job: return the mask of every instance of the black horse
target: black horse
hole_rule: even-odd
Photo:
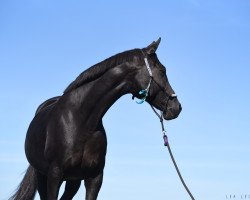
[[[161,40],[159,39],[143,49],[135,49],[123,52],[109,58],[91,67],[82,73],[67,87],[62,96],[50,99],[43,103],[38,109],[28,129],[25,144],[25,152],[30,165],[17,191],[10,199],[26,200],[33,199],[37,190],[42,200],[54,200],[58,199],[58,191],[63,181],[66,181],[65,192],[61,199],[72,199],[79,187],[82,179],[84,180],[86,191],[86,200],[96,200],[102,184],[107,143],[106,134],[102,123],[102,119],[104,115],[117,99],[126,94],[130,93],[134,96],[147,102],[163,112],[164,119],[169,120],[176,118],[181,111],[181,106],[168,81],[165,68],[158,59],[155,53]]]

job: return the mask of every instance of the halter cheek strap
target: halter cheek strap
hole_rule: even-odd
[[[145,57],[144,59],[147,69],[149,73],[150,77],[153,77],[152,72],[150,66],[148,62],[148,59]]]
[[[146,89],[139,91],[139,94],[142,95],[144,96],[139,100],[141,101],[137,101],[136,100],[137,104],[141,104],[144,103],[148,95],[151,84],[153,78],[152,71],[149,65],[147,58],[144,58],[144,59],[146,66],[146,67],[148,71],[150,76],[150,80],[148,85]]]

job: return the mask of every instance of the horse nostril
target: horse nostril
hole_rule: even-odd
[[[179,111],[183,110],[182,109],[182,107],[180,103],[179,105]]]

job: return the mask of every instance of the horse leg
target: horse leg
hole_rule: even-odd
[[[62,179],[63,175],[62,171],[59,167],[55,165],[51,165],[48,172],[47,177],[47,199],[50,200],[57,200],[60,186],[62,182]]]
[[[36,172],[37,180],[37,187],[39,195],[41,200],[46,200],[47,198],[47,176],[40,173],[41,172]]]
[[[65,190],[61,198],[59,199],[62,200],[69,200],[73,199],[74,196],[77,192],[81,184],[81,181],[75,180],[77,181],[66,181]]]
[[[86,196],[86,200],[96,200],[100,189],[102,184],[103,177],[103,173],[100,173],[97,177],[93,178],[91,178],[85,179]]]

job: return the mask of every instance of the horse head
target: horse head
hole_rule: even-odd
[[[137,67],[136,73],[134,77],[135,78],[133,86],[133,90],[132,95],[142,100],[139,103],[146,101],[151,105],[163,112],[164,119],[169,120],[177,118],[182,109],[181,105],[178,100],[177,96],[171,86],[167,78],[166,69],[162,63],[158,60],[156,53],[156,51],[160,43],[160,37],[158,40],[153,42],[145,48],[141,49],[141,54],[142,52],[143,59],[137,59],[136,69]]]

